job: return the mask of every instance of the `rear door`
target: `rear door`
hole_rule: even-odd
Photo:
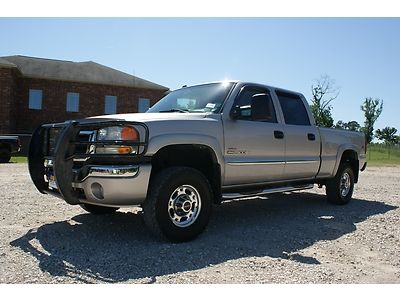
[[[285,91],[276,90],[275,92],[280,104],[284,120],[285,148],[285,157],[286,161],[283,175],[284,179],[306,179],[314,177],[318,172],[320,164],[320,136],[317,127],[311,123],[309,113],[306,108],[305,99],[298,94],[292,93]]]
[[[227,116],[224,120],[225,162],[226,160],[224,185],[229,185],[259,183],[278,180],[282,179],[283,175],[285,161],[284,154],[285,143],[283,137],[282,125],[279,121],[279,117],[276,112],[276,108],[279,104],[274,101],[269,90],[263,87],[247,85],[242,87],[232,106],[240,108],[242,112],[240,117],[234,118]],[[251,107],[253,96],[259,97],[264,101],[257,101],[257,107]]]

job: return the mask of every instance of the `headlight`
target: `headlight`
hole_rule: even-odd
[[[133,141],[139,140],[139,134],[137,130],[133,127],[125,126],[126,127],[118,126],[115,126],[111,127],[106,127],[98,130],[97,139],[99,141],[105,140],[110,141],[120,140]]]
[[[132,142],[140,140],[139,132],[133,127],[127,126],[113,126],[111,127],[107,127],[99,129],[97,135],[97,141],[127,141]],[[104,154],[136,154],[138,151],[138,146],[116,145],[106,145],[102,146],[96,146],[95,153]]]

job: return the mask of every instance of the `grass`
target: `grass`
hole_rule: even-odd
[[[27,157],[23,156],[12,156],[10,160],[10,163],[27,163]]]
[[[367,148],[367,157],[368,165],[371,166],[394,165],[400,165],[400,148],[398,147],[374,144],[370,144]]]

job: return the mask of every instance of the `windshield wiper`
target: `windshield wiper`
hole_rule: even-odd
[[[168,112],[176,112],[185,113],[189,113],[189,110],[181,109],[177,108],[173,108],[169,110],[158,111],[161,113]]]

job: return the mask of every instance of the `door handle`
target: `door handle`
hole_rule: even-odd
[[[308,140],[314,141],[316,139],[315,134],[309,133],[308,133],[307,137],[308,135]]]
[[[283,139],[284,137],[284,133],[281,131],[274,131],[274,137],[277,139]]]

